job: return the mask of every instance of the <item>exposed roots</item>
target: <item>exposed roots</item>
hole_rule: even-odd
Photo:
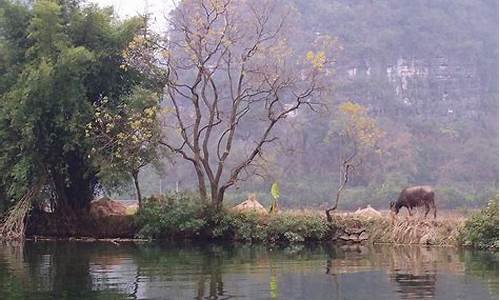
[[[25,238],[26,221],[26,217],[29,212],[31,208],[31,202],[34,197],[39,193],[43,185],[43,179],[38,183],[33,185],[22,197],[15,205],[10,208],[2,219],[0,223],[0,241],[21,241]]]

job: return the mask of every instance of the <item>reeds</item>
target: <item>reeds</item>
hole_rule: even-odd
[[[383,243],[404,244],[418,244],[441,245],[452,245],[456,243],[460,227],[463,225],[463,221],[459,219],[446,218],[442,218],[435,220],[415,217],[394,219],[386,217],[374,222],[370,228],[370,240],[375,243],[379,242]]]
[[[458,212],[452,211],[442,212],[436,220],[430,216],[426,218],[422,215],[417,213],[412,216],[399,215],[393,219],[388,211],[383,211],[381,217],[370,215],[362,215],[344,212],[338,212],[333,215],[333,220],[335,227],[348,231],[352,229],[364,229],[369,237],[369,242],[374,243],[386,243],[406,245],[411,244],[438,245],[456,245],[459,232],[465,221],[465,217]],[[294,215],[316,216],[320,215],[324,217],[324,212],[317,210],[294,210],[285,212],[285,214]]]

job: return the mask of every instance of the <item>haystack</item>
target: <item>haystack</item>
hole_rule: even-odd
[[[126,206],[126,215],[134,215],[138,212],[139,208],[139,205],[137,204],[134,204]]]
[[[247,200],[237,205],[230,209],[232,211],[240,213],[248,213],[248,212],[260,214],[268,214],[267,210],[265,209],[263,205],[259,203],[256,199],[256,194],[249,194]]]
[[[359,209],[353,214],[365,217],[372,218],[382,217],[382,213],[373,208],[369,205],[366,208],[362,209],[357,208]]]
[[[106,196],[96,200],[92,201],[90,204],[90,215],[95,218],[100,218],[110,216],[122,216],[126,215],[126,211],[127,209],[125,205],[117,201],[112,200]]]

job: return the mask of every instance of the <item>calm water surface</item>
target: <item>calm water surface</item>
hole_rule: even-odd
[[[357,246],[341,247],[328,245],[280,247],[211,244],[199,245],[150,245],[68,242],[31,242],[25,244],[24,249],[0,244],[0,299],[338,299],[498,299],[498,254],[483,252],[473,252],[448,248],[403,247],[380,246],[366,247]]]

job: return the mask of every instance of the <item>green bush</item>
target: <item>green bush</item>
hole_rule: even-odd
[[[269,217],[249,213],[245,214],[237,214],[225,212],[217,215],[217,220],[211,222],[211,238],[215,238],[226,239],[249,242],[260,242],[265,241],[273,243],[281,242],[286,243],[295,243],[307,241],[317,241],[325,239],[329,231],[328,223],[319,216],[306,216],[280,215]]]
[[[239,214],[227,212],[220,212],[213,215],[210,224],[211,224],[209,233],[211,238],[216,239],[225,239],[249,242],[257,242],[266,240],[265,227],[261,219],[258,215],[249,213],[250,214]]]
[[[480,248],[491,248],[498,249],[499,243],[499,228],[498,221],[499,223],[498,204],[498,193],[494,198],[490,200],[486,208],[482,209],[479,213],[475,214],[468,219],[461,230],[459,236],[459,240],[462,245]]]
[[[205,216],[206,209],[199,201],[185,194],[171,194],[158,197],[152,197],[145,199],[143,204],[136,217],[136,222],[138,229],[137,236],[143,238],[161,238],[184,237],[190,237],[200,235],[207,224]]]
[[[266,228],[267,239],[272,242],[282,242],[293,243],[307,241],[317,241],[325,239],[329,231],[329,225],[325,220],[318,216],[298,216],[288,215],[278,215],[271,218]]]
[[[327,237],[329,230],[328,223],[319,216],[298,216],[292,215],[262,216],[250,213],[241,214],[224,211],[217,211],[210,207],[202,204],[199,200],[186,194],[170,194],[159,197],[145,199],[142,207],[136,216],[135,221],[138,229],[137,236],[143,238],[157,239],[188,238],[213,239],[253,242],[296,243],[307,241],[316,241],[323,240]]]

